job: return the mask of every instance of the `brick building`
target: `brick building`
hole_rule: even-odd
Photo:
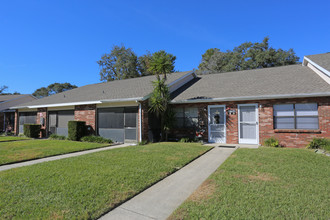
[[[174,127],[169,134],[171,138],[194,137],[197,131],[205,130],[202,137],[204,141],[211,142],[233,144],[262,144],[265,139],[272,137],[279,139],[281,144],[288,147],[304,147],[314,137],[330,137],[330,53],[304,56],[303,64],[234,72],[203,75],[196,75],[194,71],[169,74],[167,82],[171,92],[172,98],[171,104],[176,114],[176,121]],[[15,128],[17,133],[22,131],[22,125],[29,120],[42,124],[46,136],[52,133],[67,135],[67,120],[79,120],[86,121],[90,133],[110,138],[119,142],[134,142],[144,140],[156,140],[159,133],[157,129],[158,121],[148,110],[148,101],[153,88],[151,82],[156,79],[153,76],[89,85],[37,100],[15,108],[16,112]]]
[[[27,94],[28,95],[21,94],[19,95],[0,95],[0,132],[5,132],[5,131],[9,132],[14,130],[15,118],[15,110],[9,108],[29,102],[36,99],[34,96]]]

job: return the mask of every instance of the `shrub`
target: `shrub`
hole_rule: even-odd
[[[86,142],[102,143],[112,143],[114,142],[110,139],[107,139],[100,136],[97,136],[92,135],[88,136],[85,136],[81,138],[81,141]]]
[[[49,138],[53,140],[66,140],[66,137],[64,136],[53,134],[51,134]]]
[[[139,146],[145,145],[149,142],[147,140],[143,140],[139,142],[138,143]]]
[[[178,141],[181,143],[188,143],[189,142],[189,138],[182,138]]]
[[[42,125],[36,124],[24,124],[24,135],[27,137],[34,138],[38,138],[40,136],[41,126]]]
[[[264,141],[264,146],[271,147],[282,147],[279,143],[279,142],[276,138],[272,137],[267,139]]]
[[[313,139],[307,146],[308,149],[323,149],[329,151],[330,151],[330,139],[324,138],[313,138]]]
[[[84,121],[69,121],[68,124],[68,140],[77,141],[78,141],[85,135],[86,131],[86,122]]]

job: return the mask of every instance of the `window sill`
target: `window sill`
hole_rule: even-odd
[[[321,133],[321,129],[310,130],[302,129],[275,129],[275,131],[274,129],[275,133]]]

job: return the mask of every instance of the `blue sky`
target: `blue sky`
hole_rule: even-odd
[[[281,0],[267,1],[178,1],[120,1],[86,0],[74,1],[70,0],[26,1],[10,1],[0,0],[0,85],[6,85],[10,88],[6,92],[33,93],[36,89],[57,82],[67,82],[80,86],[99,82],[99,68],[97,62],[103,53],[108,53],[113,45],[123,44],[127,47],[131,47],[137,55],[142,55],[147,51],[154,52],[160,50],[165,50],[177,56],[176,70],[183,71],[190,70],[197,67],[201,59],[201,55],[209,48],[218,48],[224,51],[247,41],[260,42],[266,36],[270,36],[270,45],[275,48],[289,49],[293,48],[298,56],[302,59],[304,55],[330,52],[330,1],[326,0],[302,1]]]

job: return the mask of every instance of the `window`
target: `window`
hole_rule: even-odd
[[[198,125],[198,108],[190,107],[183,107],[179,108],[174,108],[176,120],[175,124],[177,128],[188,128],[197,127]]]
[[[318,120],[318,109],[316,103],[305,103],[303,104],[284,104],[274,105],[274,128],[277,129],[319,129]]]

